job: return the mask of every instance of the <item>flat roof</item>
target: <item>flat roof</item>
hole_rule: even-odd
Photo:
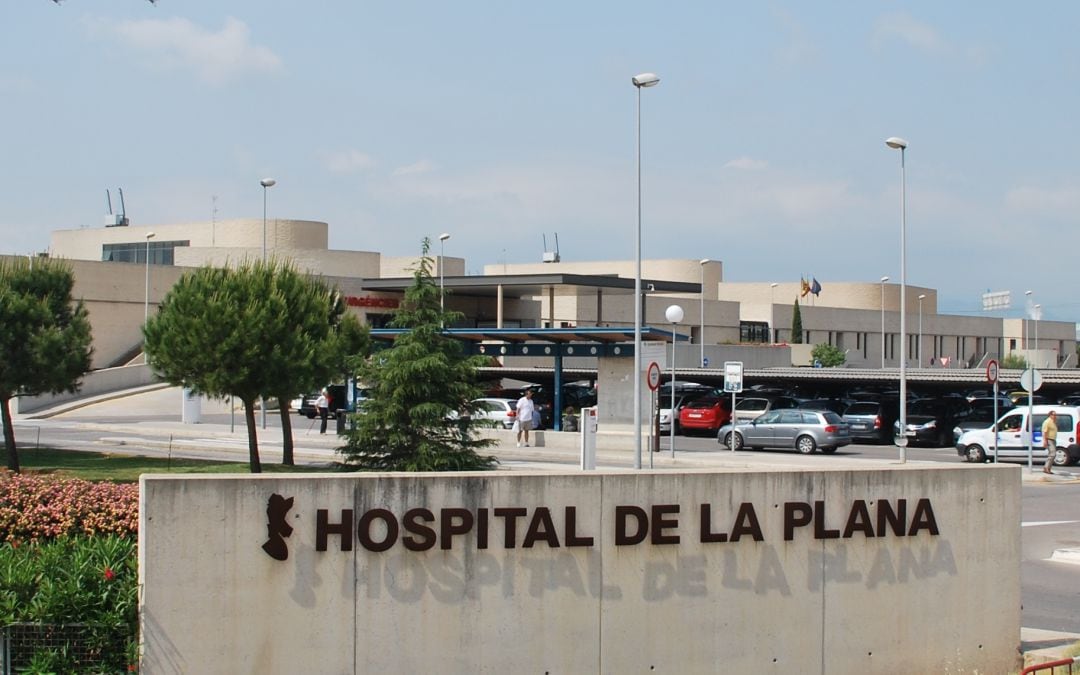
[[[440,280],[444,288],[452,290],[456,296],[496,297],[501,286],[504,297],[542,296],[553,289],[557,295],[580,295],[598,290],[610,294],[634,294],[635,279],[609,275],[589,275],[553,273],[540,274],[443,276]],[[647,279],[641,279],[642,292],[694,294],[700,294],[702,289],[700,283]],[[391,278],[365,278],[360,281],[363,290],[403,292],[415,283],[414,277],[410,276]]]
[[[464,341],[481,342],[485,341],[566,343],[577,342],[606,343],[605,344],[634,342],[634,327],[568,327],[563,328],[451,328],[442,330],[445,334]],[[673,338],[672,331],[644,325],[641,330],[642,341],[671,342]],[[373,339],[392,340],[402,334],[409,332],[409,329],[373,329],[370,333]],[[674,333],[675,341],[689,341],[690,337],[684,334]]]

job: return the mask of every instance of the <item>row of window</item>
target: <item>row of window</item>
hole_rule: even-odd
[[[128,243],[104,244],[102,248],[102,261],[113,262],[146,263],[149,253],[149,263],[155,265],[174,265],[174,249],[178,247],[186,247],[190,245],[189,239],[182,241],[157,241]]]

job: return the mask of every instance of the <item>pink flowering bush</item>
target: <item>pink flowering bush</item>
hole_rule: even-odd
[[[120,484],[105,482],[92,482],[79,479],[61,479],[4,472],[0,474],[0,542],[14,543],[51,540],[63,536],[109,534],[132,538],[136,535],[138,520],[138,486],[134,484]]]

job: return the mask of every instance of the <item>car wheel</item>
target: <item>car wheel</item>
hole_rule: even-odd
[[[1067,448],[1060,447],[1056,447],[1053,463],[1056,466],[1068,466],[1071,464]]]
[[[723,439],[723,445],[729,449],[738,450],[742,450],[744,442],[742,435],[736,432],[733,440],[732,436],[732,432],[728,432]]]
[[[983,448],[975,443],[967,447],[966,452],[966,458],[969,463],[984,463],[986,460],[986,454]]]
[[[824,454],[832,454],[836,452],[837,448],[835,447],[822,447],[820,451]]]
[[[806,434],[796,439],[796,449],[802,454],[810,454],[814,452],[816,448],[816,443],[814,439]]]

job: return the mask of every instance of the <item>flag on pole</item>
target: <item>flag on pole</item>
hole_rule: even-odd
[[[801,290],[800,297],[804,297],[811,292],[811,288],[809,283],[805,278],[801,278]]]
[[[810,291],[813,295],[818,296],[821,290],[821,286],[817,280],[813,277],[811,288],[810,286]]]

